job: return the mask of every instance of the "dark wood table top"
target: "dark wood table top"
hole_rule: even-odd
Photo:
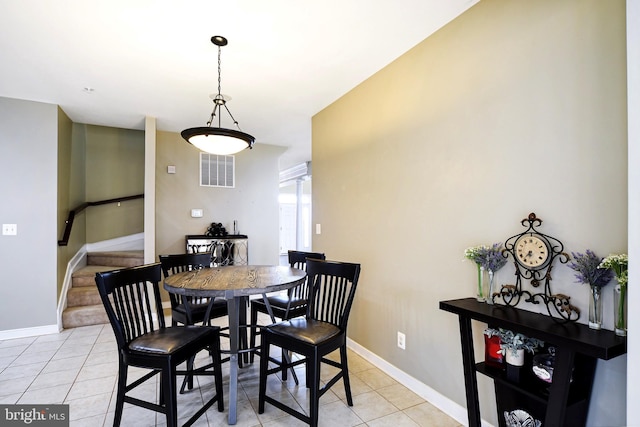
[[[243,296],[268,293],[291,288],[303,282],[307,274],[302,270],[285,266],[261,265],[244,265],[242,266],[231,266],[207,268],[179,273],[169,276],[164,282],[164,288],[168,291],[176,294],[192,296],[215,297]]]

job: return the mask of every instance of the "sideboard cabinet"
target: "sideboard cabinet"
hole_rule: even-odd
[[[211,253],[212,262],[212,266],[243,265],[248,265],[248,237],[245,235],[229,235],[222,237],[215,237],[204,235],[185,235],[186,245],[186,253],[198,253],[207,252]]]
[[[585,325],[572,322],[562,322],[549,316],[502,305],[491,305],[479,302],[472,298],[440,301],[440,309],[458,315],[459,321],[469,427],[481,427],[476,373],[480,373],[493,379],[500,427],[506,426],[504,414],[521,408],[537,420],[541,421],[543,427],[583,427],[586,421],[596,367],[597,359],[608,360],[626,353],[626,338],[617,336],[612,331],[591,329]],[[539,339],[556,349],[552,382],[547,384],[525,371],[516,381],[507,377],[504,370],[475,361],[471,320],[475,320],[494,328],[503,328]]]

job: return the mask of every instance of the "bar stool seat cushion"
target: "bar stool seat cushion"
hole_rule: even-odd
[[[178,327],[155,330],[140,336],[130,342],[129,347],[130,351],[135,351],[148,353],[167,354],[174,353],[190,345],[194,340],[198,340],[212,333],[212,340],[215,333],[214,329],[209,327],[193,326],[185,326],[183,327]]]
[[[312,345],[316,345],[329,339],[341,333],[341,329],[335,325],[330,323],[309,318],[301,317],[284,321],[266,327],[271,333],[286,337],[291,337]]]

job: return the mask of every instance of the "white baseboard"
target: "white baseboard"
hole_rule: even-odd
[[[0,331],[0,341],[5,340],[30,337],[40,335],[57,334],[62,330],[56,325],[46,325],[35,327]]]
[[[61,292],[59,298],[57,308],[57,321],[59,330],[63,330],[62,323],[62,313],[67,307],[67,293],[71,285],[72,273],[85,266],[86,266],[86,245],[83,246],[71,259],[67,264],[67,266]]]
[[[347,344],[350,349],[416,394],[427,401],[464,426],[468,425],[467,409],[463,407],[435,390],[386,361],[354,341],[348,338]],[[482,419],[482,427],[494,427],[494,426]]]

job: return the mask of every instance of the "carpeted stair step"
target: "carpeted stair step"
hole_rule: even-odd
[[[91,252],[87,254],[87,265],[96,265],[120,267],[131,267],[145,264],[144,263],[144,255],[143,251],[112,251],[108,252]]]
[[[97,272],[101,272],[115,270],[121,268],[120,266],[106,265],[88,265],[76,271],[72,275],[72,288],[83,287],[89,287],[96,288],[95,276]]]
[[[102,304],[100,296],[96,286],[95,285],[92,287],[89,286],[73,287],[68,291],[67,296],[67,307],[87,306],[94,305]]]
[[[103,305],[101,303],[96,305],[91,305],[72,307],[68,307],[64,311],[62,317],[62,321],[64,329],[90,325],[105,324],[110,323]]]
[[[67,329],[82,326],[109,323],[95,283],[95,276],[97,272],[101,272],[136,266],[144,264],[144,258],[143,251],[116,251],[112,252],[93,252],[87,254],[87,266],[73,272],[71,286],[67,293],[67,308],[63,311],[62,320],[63,328]]]

